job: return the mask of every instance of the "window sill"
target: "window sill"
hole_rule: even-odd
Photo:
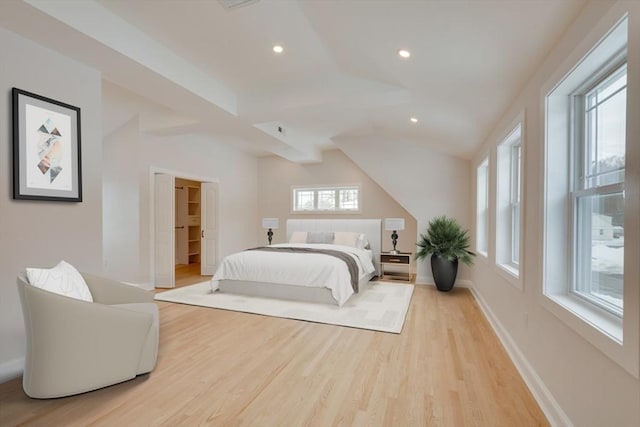
[[[628,344],[623,343],[623,320],[577,297],[566,294],[555,294],[543,293],[542,298],[542,305],[551,312],[575,332],[636,378],[639,378],[637,353],[634,348],[629,346],[633,344],[633,337]]]
[[[623,340],[623,327],[621,319],[577,297],[565,294],[558,294],[554,295],[545,295],[554,302],[559,305],[571,314],[587,324],[592,328],[613,340],[618,344],[622,344]]]
[[[507,264],[496,264],[496,270],[500,276],[501,276],[506,280],[513,286],[521,291],[523,291],[522,281],[519,274],[519,270],[511,265]]]
[[[362,214],[362,210],[316,210],[294,211],[290,211],[290,215],[310,215],[308,214],[315,215],[353,215]]]

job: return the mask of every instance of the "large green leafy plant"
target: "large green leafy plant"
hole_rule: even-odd
[[[463,229],[454,219],[443,216],[439,216],[430,221],[426,234],[422,232],[418,244],[419,249],[416,255],[417,260],[421,260],[433,254],[445,257],[450,260],[458,259],[468,265],[473,264],[473,258],[476,254],[469,250],[470,242],[468,231]]]

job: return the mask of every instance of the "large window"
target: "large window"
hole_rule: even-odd
[[[292,201],[293,199],[293,212],[340,212],[344,213],[355,212],[359,212],[360,207],[359,194],[360,196],[359,186],[326,187],[299,187],[293,188]]]
[[[639,271],[635,265],[629,265],[629,252],[636,253],[640,247],[638,233],[640,218],[637,212],[638,196],[634,191],[625,191],[625,179],[635,175],[625,176],[625,167],[635,153],[636,139],[629,140],[628,130],[635,129],[636,124],[627,122],[628,97],[640,94],[627,87],[627,54],[628,20],[623,16],[605,35],[602,28],[593,31],[589,37],[593,44],[587,52],[586,43],[578,49],[585,55],[575,64],[565,63],[565,75],[557,75],[545,85],[545,99],[544,192],[543,293],[542,304],[572,329],[635,376],[639,374],[639,355],[638,312],[632,308],[638,303],[637,285],[640,281]]]
[[[626,96],[626,65],[623,61],[614,61],[603,76],[598,76],[590,81],[573,95],[574,139],[574,175],[572,196],[574,235],[572,292],[613,313],[622,316],[623,305],[624,249],[624,188],[625,166]]]
[[[522,137],[521,124],[518,124],[498,146],[497,151],[497,183],[496,200],[497,204],[496,215],[496,264],[515,277],[519,277],[521,220],[521,191],[522,159]]]
[[[488,200],[489,178],[489,159],[485,158],[478,167],[476,179],[477,185],[477,200],[476,207],[477,211],[476,222],[476,248],[477,252],[487,257],[488,247],[488,231],[489,219]]]

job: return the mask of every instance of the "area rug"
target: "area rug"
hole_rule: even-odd
[[[395,333],[401,333],[413,291],[414,285],[383,282],[371,282],[358,293],[354,295],[341,307],[325,304],[300,302],[215,292],[211,292],[210,281],[159,293],[154,296],[156,300],[257,314],[371,330]]]

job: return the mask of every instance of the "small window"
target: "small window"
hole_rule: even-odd
[[[522,125],[518,124],[497,147],[496,214],[496,264],[514,277],[519,278],[521,219],[521,190],[522,160]]]
[[[294,193],[295,206],[295,210],[314,210],[315,206],[315,192],[311,190],[299,190]]]
[[[522,146],[519,140],[511,146],[511,163],[510,161],[511,174],[510,185],[511,189],[510,193],[511,197],[510,203],[511,213],[510,219],[511,225],[511,246],[510,250],[511,256],[511,264],[515,266],[519,265],[520,259],[520,214],[521,210],[520,206],[521,194],[521,180],[522,158]]]
[[[342,187],[331,187],[293,188],[293,212],[330,212],[355,213],[359,212],[360,201],[359,200],[359,186],[346,186]]]
[[[357,188],[347,188],[339,190],[339,206],[344,210],[358,210],[359,201],[358,198],[359,192]]]
[[[477,167],[477,199],[476,236],[476,248],[477,252],[487,257],[488,247],[488,225],[489,221],[488,202],[488,193],[489,183],[488,179],[489,163],[489,159],[487,158]]]

